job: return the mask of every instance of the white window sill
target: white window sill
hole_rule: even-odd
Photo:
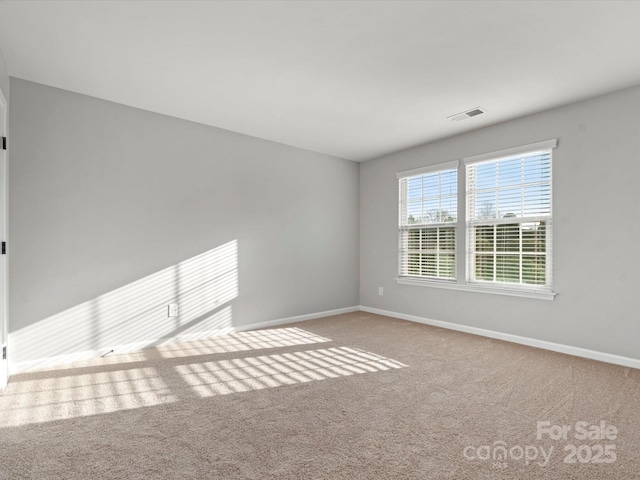
[[[398,284],[447,289],[472,292],[481,293],[485,293],[503,295],[521,297],[553,301],[557,294],[553,292],[548,292],[536,290],[508,288],[497,286],[487,286],[476,284],[464,284],[446,281],[424,280],[401,277],[395,279]]]

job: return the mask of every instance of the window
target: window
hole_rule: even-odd
[[[467,262],[470,282],[501,284],[513,284],[547,289],[551,288],[551,236],[552,232],[551,213],[551,147],[535,151],[530,151],[494,159],[466,162],[466,184],[468,255]]]
[[[456,276],[456,234],[457,212],[457,174],[458,162],[444,166],[439,166],[435,169],[425,169],[415,170],[399,175],[400,195],[399,233],[400,237],[400,276],[433,279],[443,279],[454,280]]]
[[[557,141],[551,140],[526,146],[465,158],[463,166],[453,162],[399,173],[400,207],[400,267],[398,282],[553,299],[552,286],[552,149],[556,147]],[[463,176],[464,188],[458,189],[458,170]],[[464,258],[465,262],[457,262],[456,257]],[[458,205],[464,207],[458,213]]]

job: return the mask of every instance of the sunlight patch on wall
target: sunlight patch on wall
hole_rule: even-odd
[[[186,340],[204,337],[201,332],[207,332],[211,335],[230,332],[232,325],[231,310],[222,307],[239,295],[238,266],[238,242],[234,240],[165,269],[11,333],[9,341],[12,347],[11,365],[13,373],[23,370],[21,362],[27,362],[30,369],[72,360],[75,353],[80,358],[88,358],[87,352],[107,351],[124,345],[141,347],[160,341],[173,338]],[[172,303],[179,304],[179,317],[167,318],[167,306]]]

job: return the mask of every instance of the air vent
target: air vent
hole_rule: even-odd
[[[459,121],[463,120],[480,115],[486,113],[484,112],[486,111],[479,107],[460,113],[447,117],[449,119],[453,121]]]

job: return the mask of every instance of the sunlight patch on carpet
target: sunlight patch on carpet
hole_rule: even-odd
[[[378,372],[405,367],[406,365],[388,358],[355,348],[343,347],[331,348],[218,361],[181,365],[175,366],[176,370],[200,397],[205,397],[250,391],[366,373]]]
[[[219,395],[233,394],[369,373],[384,372],[407,366],[399,362],[358,348],[342,346],[317,348],[318,344],[332,342],[332,340],[299,328],[287,327],[234,333],[222,336],[170,345],[164,345],[135,352],[68,364],[56,370],[41,370],[17,375],[13,377],[7,389],[0,394],[0,428],[56,421],[154,406]],[[255,350],[268,350],[262,355],[256,355]],[[290,351],[299,346],[302,350]]]
[[[274,328],[276,329],[259,330],[240,332],[188,342],[161,346],[157,349],[163,358],[172,358],[217,353],[223,353],[275,348],[302,345],[330,342],[330,339],[311,333],[299,328]]]
[[[66,376],[62,376],[22,381],[11,384],[12,388],[0,395],[0,426],[5,427],[67,419],[136,408],[153,406],[178,401],[178,399],[153,367],[146,367]]]

